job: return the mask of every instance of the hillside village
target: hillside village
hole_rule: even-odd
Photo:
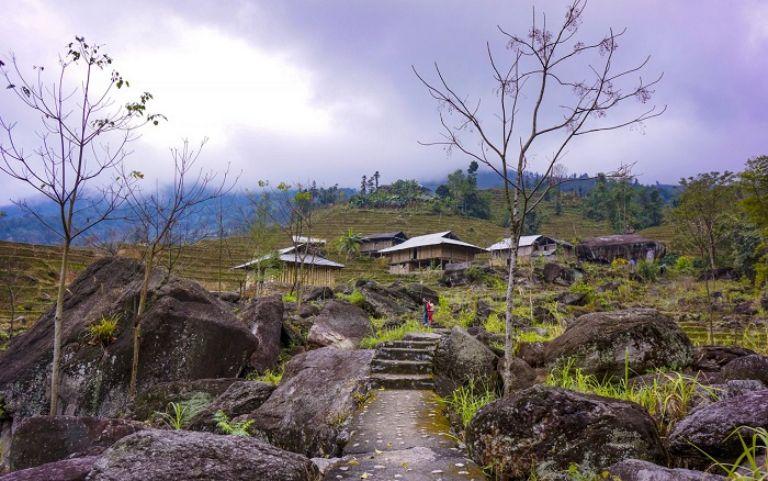
[[[734,169],[708,172],[698,163],[677,184],[643,183],[633,161],[607,165],[615,151],[572,141],[576,136],[605,135],[595,146],[625,147],[618,132],[653,125],[668,109],[655,98],[664,85],[642,57],[636,64],[619,63],[626,31],[609,28],[596,39],[580,40],[595,27],[585,21],[586,1],[567,0],[563,15],[549,16],[534,8],[531,22],[518,35],[498,26],[501,50],[485,44],[492,102],[481,102],[462,90],[475,82],[434,64],[434,73],[412,64],[412,80],[435,109],[438,139],[418,143],[459,156],[464,166],[421,181],[416,160],[405,170],[390,152],[392,174],[372,160],[355,159],[354,168],[367,171],[355,187],[338,182],[256,180],[208,157],[208,147],[185,140],[170,149],[169,172],[157,175],[151,154],[135,164],[128,161],[143,133],[175,121],[197,97],[187,93],[174,112],[161,113],[148,90],[124,104],[122,94],[131,87],[102,46],[77,35],[59,56],[58,80],[34,81],[15,54],[0,63],[7,84],[0,109],[0,186],[34,193],[0,209],[0,481],[768,481],[768,157],[763,153],[726,159]],[[217,91],[216,107],[229,93],[290,86],[303,70],[252,83],[267,71],[243,74]],[[355,103],[332,97],[355,122],[356,140],[374,160],[379,139],[365,138],[370,125],[353,117]],[[200,120],[213,130],[216,109],[207,110],[197,80],[184,79],[173,87],[200,95]],[[294,114],[289,124],[307,120],[291,143],[326,136],[306,118]],[[317,164],[340,179],[347,175],[317,141]],[[248,163],[255,170],[291,162],[275,153]],[[207,39],[192,50],[203,55],[217,31],[189,29],[184,34]],[[282,121],[265,97],[250,104],[270,112],[267,134]],[[605,161],[598,172],[574,173],[593,155]],[[238,149],[216,146],[211,152],[237,159]],[[236,14],[250,28],[253,13],[244,8]],[[261,57],[242,55],[244,71]],[[36,63],[32,69],[39,80],[50,73]],[[331,30],[350,31],[335,16]],[[232,139],[241,133],[219,119]],[[181,69],[186,61],[176,60],[162,69]],[[308,176],[316,160],[302,159]],[[390,36],[386,47],[404,55]],[[463,7],[445,5],[455,18]],[[242,49],[236,41],[217,51]]]

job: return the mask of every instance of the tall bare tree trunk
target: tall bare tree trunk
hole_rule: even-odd
[[[58,412],[58,407],[60,380],[63,312],[63,308],[69,265],[70,240],[65,240],[63,247],[63,251],[61,261],[56,307],[54,321],[54,336],[50,399],[50,415],[55,416]]]
[[[139,302],[134,319],[133,334],[133,352],[129,390],[129,396],[131,399],[135,398],[137,390],[137,382],[140,354],[141,328],[141,318],[146,308],[149,284],[154,264],[154,249],[151,249],[147,254],[144,266],[145,270],[139,297]]]

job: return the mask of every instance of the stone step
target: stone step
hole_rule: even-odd
[[[428,361],[419,361],[376,359],[374,359],[371,364],[371,371],[377,373],[400,374],[430,374],[432,371],[432,363]]]
[[[431,362],[433,357],[433,349],[394,348],[396,347],[388,348],[379,348],[375,354],[375,359],[392,360],[400,360],[423,361]]]
[[[434,380],[432,374],[389,374],[379,373],[371,376],[370,379],[374,388],[407,390],[413,390],[434,389]]]
[[[434,329],[433,332],[414,332],[406,334],[403,338],[404,340],[421,341],[429,341],[434,343],[438,343],[443,334],[449,333],[451,331],[444,329]]]
[[[398,340],[394,341],[389,341],[381,344],[379,347],[388,348],[399,348],[422,349],[433,349],[437,347],[437,343],[431,341],[415,340]]]

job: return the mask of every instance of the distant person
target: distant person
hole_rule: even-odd
[[[433,303],[428,300],[427,301],[427,306],[426,304],[427,310],[428,326],[431,327],[433,323],[434,305]]]
[[[422,313],[423,314],[422,323],[425,326],[429,326],[431,316],[430,309],[429,305],[430,305],[429,301],[425,298],[422,299],[423,304],[423,308]]]

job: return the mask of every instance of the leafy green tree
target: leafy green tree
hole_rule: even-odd
[[[733,210],[737,200],[737,191],[734,183],[736,175],[727,171],[722,173],[718,172],[703,173],[679,181],[682,189],[677,205],[672,213],[673,219],[679,228],[681,244],[690,246],[697,250],[701,258],[706,261],[710,269],[715,270],[718,264],[718,253],[723,243],[730,235],[732,231],[731,227],[735,224],[737,213]]]

